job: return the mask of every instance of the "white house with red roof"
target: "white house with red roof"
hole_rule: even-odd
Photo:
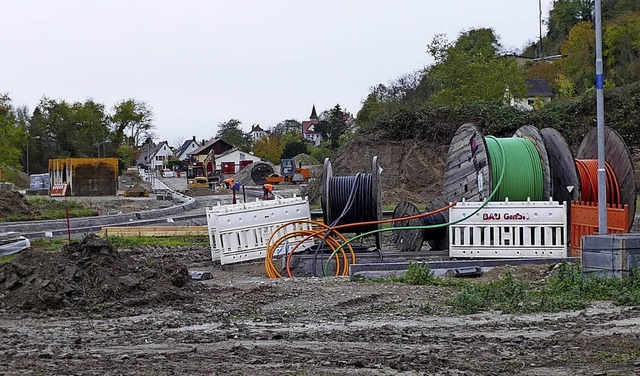
[[[316,130],[316,127],[319,123],[318,117],[316,112],[315,105],[313,105],[311,114],[309,120],[303,121],[302,124],[302,133],[305,140],[312,142],[315,146],[319,146],[322,140],[322,134]]]

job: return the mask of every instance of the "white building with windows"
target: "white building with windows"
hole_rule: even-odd
[[[234,174],[240,171],[244,166],[254,162],[263,161],[260,157],[255,156],[254,154],[241,151],[236,148],[228,150],[219,155],[215,155],[216,161],[216,169],[221,170],[227,174]]]
[[[173,156],[173,152],[166,141],[164,141],[156,145],[148,143],[141,146],[141,154],[135,163],[138,165],[142,164],[147,166],[150,170],[161,170],[167,167],[168,160]]]

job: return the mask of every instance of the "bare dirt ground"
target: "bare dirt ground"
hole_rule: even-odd
[[[180,375],[346,375],[631,375],[640,368],[640,309],[618,307],[602,301],[587,309],[553,314],[510,315],[494,312],[463,316],[454,314],[444,301],[454,292],[446,288],[409,285],[391,282],[352,282],[344,278],[303,278],[267,280],[261,262],[220,267],[211,263],[209,249],[148,247],[131,250],[114,250],[96,240],[85,239],[84,243],[55,254],[33,249],[0,269],[0,375],[56,374],[99,375],[143,374]],[[497,278],[509,270],[516,278],[539,279],[548,275],[548,267],[494,269],[483,278]],[[190,270],[211,270],[214,279],[203,281],[185,280],[185,265]]]
[[[262,263],[248,263],[221,267],[212,263],[209,248],[175,248],[153,247],[113,250],[99,243],[91,243],[52,255],[43,250],[28,251],[10,263],[0,265],[0,375],[116,375],[135,374],[164,375],[418,375],[634,375],[640,368],[640,307],[618,307],[608,302],[599,302],[584,310],[545,314],[512,315],[495,312],[458,316],[445,302],[455,292],[443,287],[409,285],[393,282],[352,282],[345,278],[303,278],[267,280]],[[364,144],[352,149],[360,154],[345,154],[333,163],[335,176],[370,171],[371,155],[379,154],[382,168],[383,200],[388,204],[404,200],[423,203],[437,194],[446,152],[412,141],[381,148]],[[510,271],[516,279],[539,280],[549,275],[548,267],[497,267],[479,279],[485,281],[496,279]],[[199,282],[185,279],[185,270],[212,271],[213,279]],[[133,199],[137,210],[169,203],[152,199]],[[222,196],[196,198],[209,206]],[[122,210],[130,202],[122,200],[107,210]]]

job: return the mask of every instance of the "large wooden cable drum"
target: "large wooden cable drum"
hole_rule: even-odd
[[[491,173],[486,143],[482,131],[475,125],[468,123],[458,128],[450,144],[443,179],[443,195],[446,200],[452,202],[464,199],[470,201],[483,201],[490,195],[492,188]]]
[[[446,201],[455,201],[464,200],[477,202],[486,200],[498,184],[500,173],[504,167],[504,177],[500,186],[492,199],[500,201],[506,199],[514,201],[535,200],[547,200],[551,194],[551,175],[548,158],[542,137],[537,129],[532,126],[521,127],[512,138],[485,137],[480,129],[472,124],[464,124],[457,131],[450,144],[443,184],[443,195]]]
[[[448,248],[448,227],[446,226],[432,228],[414,229],[401,229],[405,227],[430,226],[437,224],[444,224],[448,222],[448,211],[441,212],[422,217],[404,221],[394,222],[392,226],[398,229],[393,231],[393,240],[397,249],[401,251],[415,252],[420,250],[424,241],[427,241],[432,250],[443,250]],[[441,198],[436,198],[431,200],[427,204],[424,212],[422,212],[413,204],[409,202],[400,202],[396,207],[393,214],[394,219],[414,216],[437,210],[447,206],[447,203]]]
[[[628,205],[628,232],[631,228],[635,217],[637,192],[636,185],[635,171],[631,154],[629,149],[620,135],[613,129],[609,127],[604,127],[605,155],[605,161],[612,169],[619,186],[620,196],[620,204]],[[580,146],[576,155],[577,159],[584,160],[598,160],[597,133],[597,128],[591,128],[584,138]]]

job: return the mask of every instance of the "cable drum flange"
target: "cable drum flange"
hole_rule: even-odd
[[[490,194],[493,186],[485,137],[479,127],[469,122],[459,127],[451,141],[447,157],[443,181],[443,195],[445,200],[449,202],[458,201],[463,199],[476,202],[485,200]]]
[[[425,239],[428,243],[432,251],[433,250],[445,250],[449,248],[449,226],[437,227],[439,228],[427,229],[425,232]],[[425,224],[429,225],[447,223],[449,222],[449,209],[435,214],[425,217]],[[440,197],[430,200],[426,205],[425,212],[431,212],[444,207],[450,204]]]
[[[556,201],[569,203],[572,201],[579,200],[580,196],[580,182],[576,168],[575,159],[572,152],[563,136],[555,129],[546,127],[539,131],[543,139],[550,165],[552,190],[551,197]],[[566,207],[570,208],[570,204]]]
[[[399,228],[393,231],[393,240],[397,249],[404,252],[416,252],[420,250],[424,241],[427,241],[431,250],[441,250],[448,249],[448,226],[432,228],[414,229],[402,229],[402,227],[429,226],[439,224],[443,224],[448,222],[448,211],[444,211],[419,218],[415,218],[404,221],[393,222],[393,228]],[[393,214],[394,219],[414,216],[431,212],[446,206],[445,201],[440,198],[431,200],[427,205],[425,211],[421,212],[415,205],[409,202],[402,202],[397,205]]]
[[[409,229],[403,230],[399,229],[392,231],[393,235],[393,242],[398,250],[404,252],[415,252],[420,250],[425,237],[425,229]],[[393,219],[413,216],[421,214],[419,210],[413,203],[404,201],[396,205],[393,214]],[[424,226],[424,221],[420,218],[416,218],[405,221],[393,222],[392,228],[397,228],[419,226]]]

